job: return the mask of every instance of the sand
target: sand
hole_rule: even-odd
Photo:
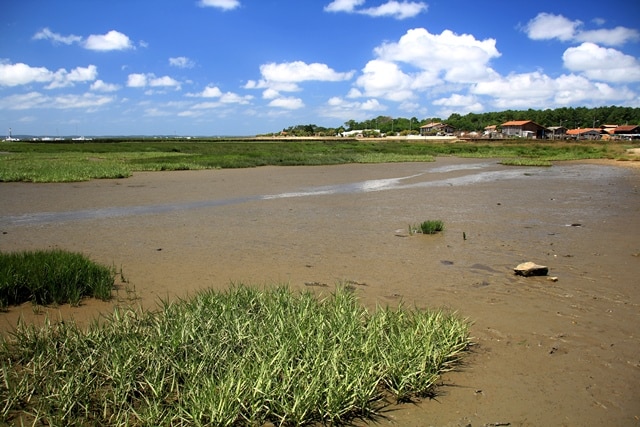
[[[474,345],[458,371],[444,374],[437,398],[393,407],[377,424],[405,426],[479,426],[492,425],[533,426],[640,425],[640,185],[640,169],[623,167],[625,163],[559,163],[550,168],[508,168],[494,160],[439,158],[435,163],[417,163],[304,167],[265,167],[256,169],[139,173],[128,179],[66,184],[0,183],[0,251],[58,248],[82,252],[98,262],[121,269],[126,279],[111,302],[84,301],[80,307],[54,307],[43,310],[53,317],[73,318],[82,323],[112,310],[114,304],[136,303],[153,308],[160,298],[187,297],[202,288],[226,289],[233,281],[264,287],[287,282],[293,289],[308,289],[319,294],[329,292],[339,281],[354,281],[358,298],[368,307],[399,303],[452,310],[471,320]],[[39,323],[45,316],[28,304],[0,314],[0,330],[8,332],[20,316]],[[408,235],[408,226],[431,218],[445,221],[446,231],[435,236]],[[513,267],[526,260],[545,265],[556,279],[514,276]]]

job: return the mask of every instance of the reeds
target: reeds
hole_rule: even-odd
[[[105,300],[110,298],[115,274],[113,270],[95,263],[80,254],[61,250],[44,250],[7,253],[0,252],[0,308],[29,301],[39,305],[71,303],[75,305],[79,303],[82,297],[89,296]]]
[[[449,313],[404,308],[380,308],[371,313],[359,305],[353,293],[340,286],[328,297],[319,299],[309,292],[295,294],[284,286],[261,290],[240,285],[223,292],[205,291],[188,300],[165,302],[155,311],[118,309],[109,317],[82,331],[72,323],[47,324],[42,328],[20,324],[10,338],[0,342],[0,422],[17,423],[27,420],[52,425],[261,425],[269,422],[279,425],[306,425],[312,423],[341,423],[354,418],[368,418],[379,412],[388,398],[400,401],[430,394],[440,373],[453,367],[469,344],[468,323]]]

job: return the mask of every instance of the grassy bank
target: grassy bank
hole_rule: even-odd
[[[402,401],[432,393],[435,381],[442,372],[453,368],[469,344],[468,324],[449,313],[403,308],[380,308],[371,313],[360,306],[352,292],[341,287],[322,300],[309,293],[295,294],[285,287],[275,287],[265,291],[243,286],[235,286],[224,293],[205,291],[188,300],[162,304],[157,311],[119,310],[83,332],[71,323],[49,324],[42,328],[20,324],[13,336],[0,342],[0,420],[10,423],[35,422],[50,425],[262,425],[269,422],[279,425],[305,425],[311,423],[344,422],[355,417],[371,418],[381,410],[386,399]]]
[[[23,303],[29,301],[39,305],[72,303],[77,305],[84,296],[93,297],[105,300],[109,298],[114,284],[114,272],[110,269],[95,263],[80,254],[57,250],[14,252],[0,252],[0,308]]]
[[[433,161],[435,156],[449,156],[518,159],[509,164],[536,164],[531,161],[542,162],[619,157],[624,150],[621,146],[610,143],[567,143],[553,142],[545,143],[513,141],[485,143],[481,142],[449,143],[390,141],[332,140],[323,141],[291,140],[284,141],[274,140],[142,141],[28,143],[24,142],[5,142],[0,147],[0,181],[55,182],[67,182],[106,178],[124,178],[137,171],[188,170],[224,168],[241,168],[271,165],[317,165],[421,161]]]

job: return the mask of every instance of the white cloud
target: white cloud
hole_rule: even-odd
[[[293,97],[283,97],[277,98],[272,100],[268,105],[271,107],[276,107],[284,109],[293,110],[302,108],[305,106],[302,99]]]
[[[322,116],[342,120],[362,120],[371,117],[372,112],[378,112],[383,111],[387,108],[376,99],[368,99],[362,102],[356,101],[349,101],[339,97],[332,97],[327,101],[326,106],[322,107],[320,113]]]
[[[412,89],[413,78],[409,75],[404,73],[397,64],[389,61],[377,60],[373,60],[368,62],[362,71],[362,75],[356,80],[356,86],[360,87],[363,91],[362,95],[366,97],[379,97],[395,101],[401,101],[413,97],[414,93]]]
[[[623,53],[613,48],[604,48],[592,43],[587,42],[575,47],[568,48],[563,55],[564,66],[571,71],[580,73],[593,80],[618,83],[640,82],[640,61],[632,56]]]
[[[203,7],[211,7],[218,8],[224,10],[232,10],[240,6],[240,2],[237,0],[200,0],[199,5]]]
[[[97,78],[97,68],[94,64],[87,67],[78,67],[68,72],[65,69],[61,69],[55,72],[53,80],[46,88],[49,89],[59,88],[73,86],[75,83],[93,81]]]
[[[0,63],[0,86],[13,86],[26,85],[36,83],[49,83],[45,88],[52,89],[72,86],[76,83],[86,82],[95,80],[97,76],[97,68],[94,64],[86,67],[77,67],[70,71],[63,69],[53,72],[44,67],[32,67],[23,63],[10,64],[4,63]]]
[[[86,94],[79,95],[71,94],[58,96],[53,99],[53,106],[56,108],[66,109],[79,108],[85,109],[103,106],[114,101],[115,98],[108,96],[101,96],[90,93],[84,93]]]
[[[491,59],[500,56],[494,39],[478,40],[470,34],[459,35],[447,30],[439,34],[432,34],[424,28],[409,29],[397,42],[386,42],[374,49],[377,59],[369,61],[356,81],[355,85],[363,97],[377,97],[400,102],[406,102],[417,96],[419,92],[449,84],[466,84],[495,79],[498,74],[488,65]],[[357,96],[353,91],[349,96]],[[404,71],[408,67],[411,71]]]
[[[640,32],[637,30],[619,26],[613,29],[582,30],[583,22],[578,20],[572,21],[561,15],[556,15],[548,13],[541,13],[527,23],[523,29],[530,39],[535,40],[547,40],[556,39],[567,42],[571,41],[599,43],[612,46],[621,45],[630,41],[635,41],[640,39]]]
[[[11,95],[0,99],[0,110],[6,109],[13,110],[24,110],[43,107],[48,105],[49,98],[41,93],[33,91],[28,93]]]
[[[449,30],[445,30],[440,34],[432,34],[424,28],[415,28],[407,31],[397,43],[393,42],[385,43],[375,49],[376,55],[381,59],[389,61],[403,62],[417,67],[431,75],[434,79],[431,83],[423,79],[423,85],[430,85],[439,83],[439,75],[443,76],[445,80],[456,83],[470,83],[489,78],[495,73],[488,65],[489,61],[501,55],[496,48],[496,39],[477,40],[474,36],[466,34],[458,35]]]
[[[81,95],[69,94],[57,96],[48,96],[35,91],[24,94],[19,94],[13,95],[0,99],[0,109],[23,110],[38,108],[63,109],[71,109],[75,108],[82,109],[93,109],[113,102],[116,98],[108,96],[101,96],[90,93],[80,94]]]
[[[448,117],[451,113],[456,112],[462,114],[466,114],[472,112],[480,112],[484,110],[483,105],[478,101],[477,97],[470,95],[451,94],[449,97],[441,98],[433,101],[433,104],[444,107],[445,108],[438,113],[442,117]]]
[[[293,61],[295,62],[275,63],[268,63],[260,66],[260,71],[262,75],[262,79],[258,81],[250,80],[244,86],[245,89],[264,89],[263,98],[268,99],[272,99],[272,105],[276,100],[276,104],[296,104],[291,102],[292,98],[280,98],[280,92],[296,92],[301,90],[299,83],[310,81],[314,81],[337,82],[351,79],[356,71],[342,72],[337,72],[325,64],[319,63],[314,63],[308,64],[301,61]]]
[[[101,92],[112,92],[116,91],[120,89],[120,85],[106,83],[102,80],[95,80],[90,87],[91,90]]]
[[[422,2],[402,1],[390,0],[378,6],[358,9],[358,7],[364,5],[365,0],[334,0],[323,9],[328,12],[337,12],[356,13],[374,17],[392,17],[399,20],[415,17],[421,13],[427,11],[428,7],[426,3]]]
[[[221,90],[217,87],[215,87],[207,86],[199,96],[207,98],[216,97],[220,97],[222,94]]]
[[[604,102],[632,101],[638,95],[624,87],[613,87],[605,83],[592,82],[585,77],[572,74],[560,76],[554,79],[543,73],[537,71],[531,73],[511,74],[505,77],[501,77],[489,82],[481,82],[471,87],[470,92],[475,95],[482,95],[490,97],[493,105],[499,108],[547,108],[551,106],[580,105],[598,105]]]
[[[112,30],[103,35],[90,35],[84,43],[84,48],[91,50],[102,51],[121,50],[125,50],[133,48],[133,45],[129,37],[124,34],[114,30]]]
[[[181,68],[193,68],[195,65],[195,63],[187,57],[182,56],[180,57],[173,57],[169,58],[169,64],[176,67]]]
[[[36,83],[50,82],[54,77],[54,73],[44,67],[32,67],[23,63],[10,64],[4,63],[0,63],[0,85],[5,86],[15,86]]]
[[[249,95],[245,96],[242,96],[238,94],[230,92],[226,92],[220,97],[220,101],[224,104],[240,104],[244,105],[248,104],[253,97]]]
[[[427,4],[420,2],[410,2],[404,1],[400,2],[396,1],[388,1],[388,2],[379,6],[360,10],[359,13],[374,17],[392,17],[399,20],[415,17],[424,11],[425,13],[428,8]]]
[[[353,12],[357,6],[359,6],[365,3],[365,0],[333,0],[329,5],[325,6],[324,10],[330,12]]]
[[[556,15],[548,13],[540,13],[527,23],[524,29],[530,39],[535,40],[546,40],[556,38],[563,41],[569,41],[573,39],[578,29],[582,24],[580,20],[572,21],[561,15]]]
[[[75,43],[79,43],[82,41],[82,37],[73,35],[64,36],[58,33],[54,33],[48,28],[44,28],[33,36],[33,40],[50,40],[56,43],[60,43],[68,45]]]
[[[215,103],[211,103],[212,105],[231,104],[247,104],[254,98],[250,95],[244,96],[230,92],[223,93],[217,86],[207,86],[202,92],[196,93],[189,93],[185,95],[189,97],[214,98],[218,98],[219,102]],[[199,105],[206,104],[207,103],[202,103]]]
[[[340,73],[332,69],[325,64],[317,63],[308,64],[301,61],[284,63],[270,63],[262,65],[260,68],[261,73],[265,81],[270,82],[276,82],[297,83],[305,81],[341,81],[351,79],[354,73],[353,71]]]
[[[147,78],[145,74],[133,73],[135,74],[131,74],[128,76],[127,87],[141,88],[146,86],[147,84]]]
[[[176,80],[168,76],[157,77],[152,73],[144,74],[136,73],[128,75],[127,86],[133,88],[156,87],[172,87],[178,90],[181,88],[181,84]]]

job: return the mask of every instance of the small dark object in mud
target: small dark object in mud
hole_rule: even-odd
[[[305,286],[318,287],[325,287],[329,286],[327,284],[315,281],[313,282],[305,282],[304,284]]]
[[[472,285],[473,287],[478,288],[489,286],[491,284],[488,282],[483,280],[482,282],[477,282]]]
[[[454,263],[453,261],[447,260],[440,260],[441,264],[446,265],[453,265]]]

